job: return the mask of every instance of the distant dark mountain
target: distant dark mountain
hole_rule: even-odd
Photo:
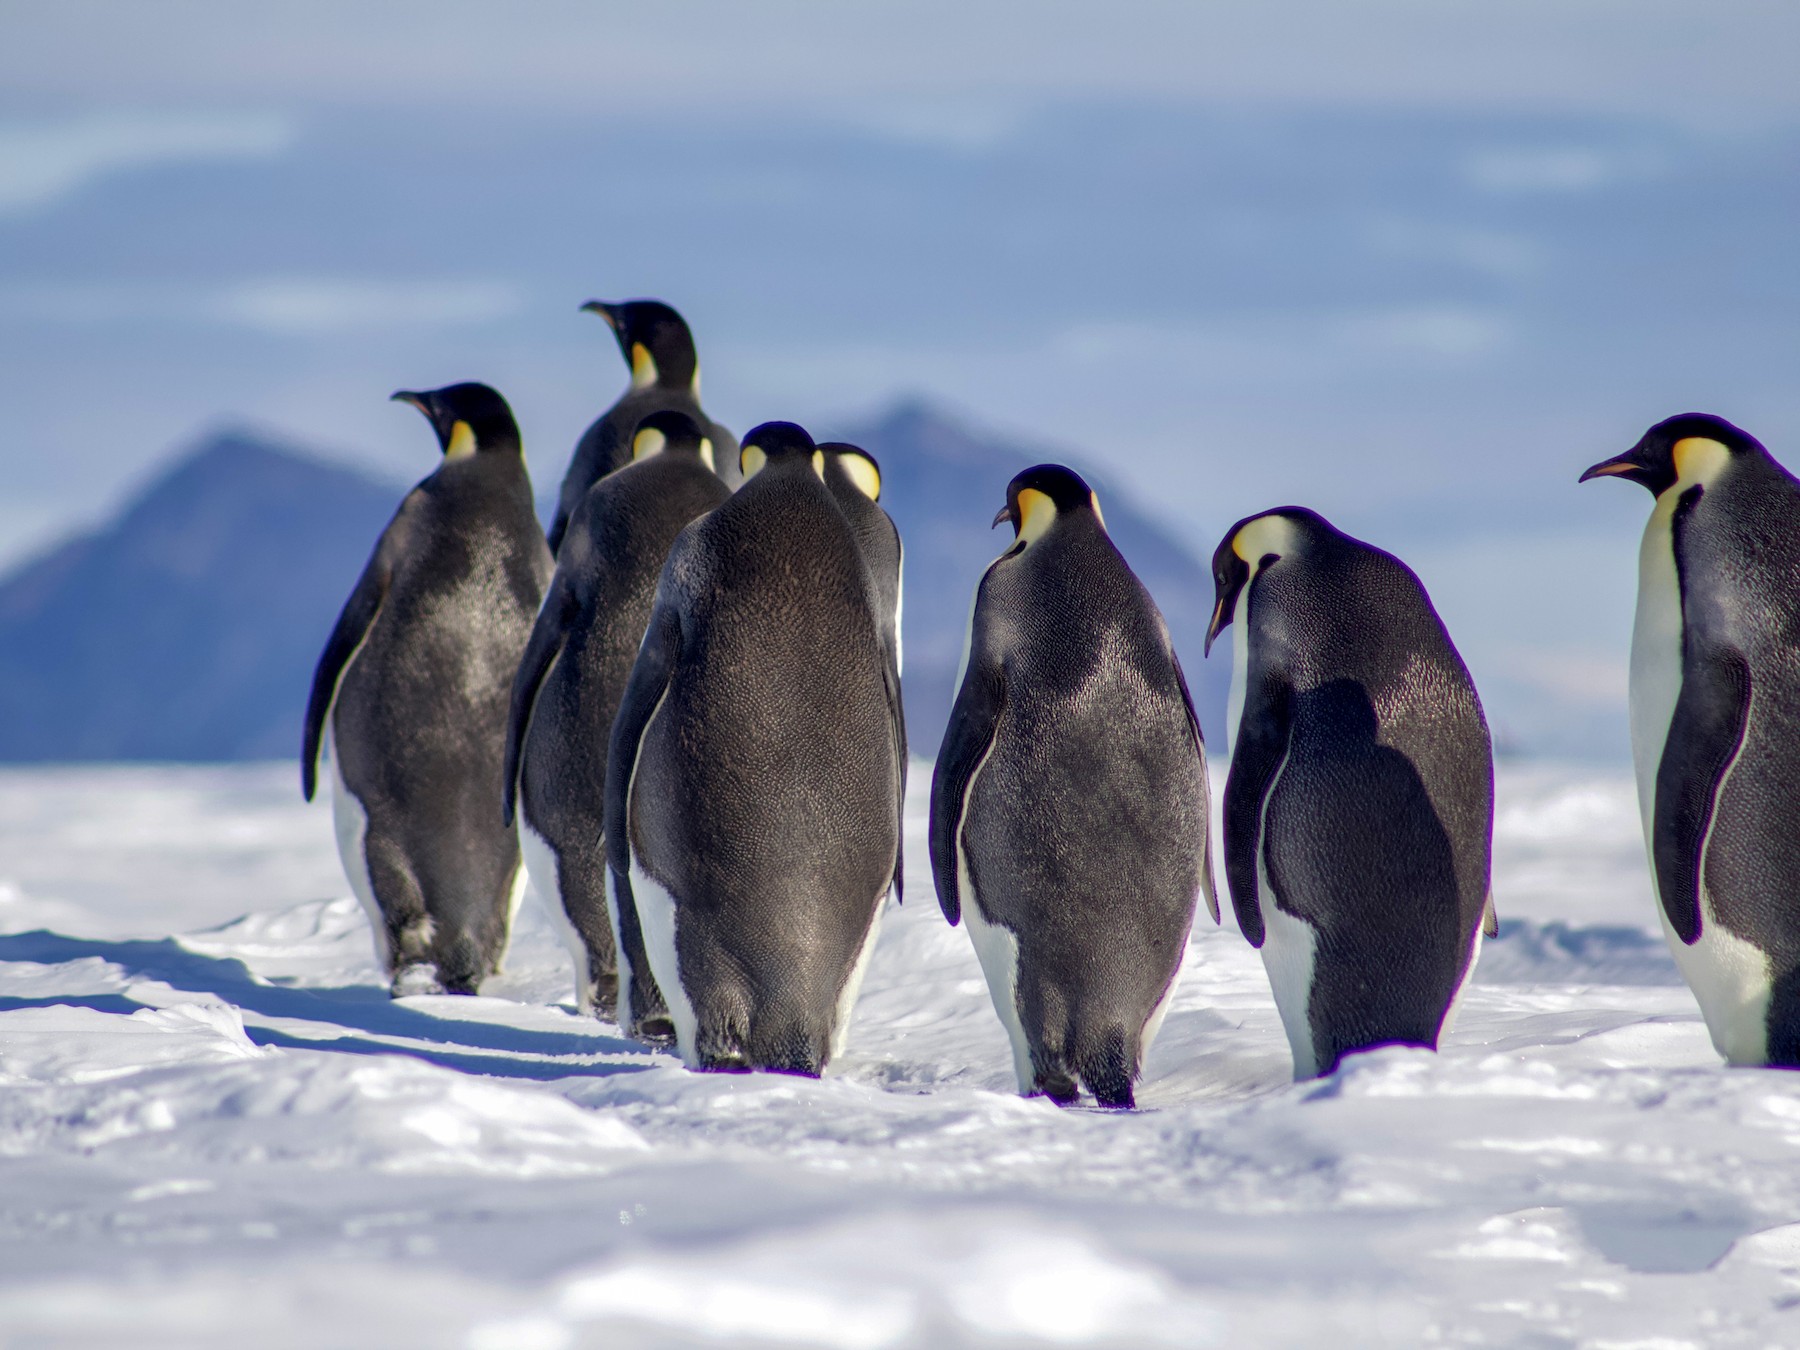
[[[1210,748],[1222,752],[1228,666],[1222,658],[1205,663],[1201,654],[1214,591],[1208,570],[1166,532],[1064,450],[1018,445],[978,433],[920,400],[900,403],[870,424],[843,429],[843,438],[868,448],[883,466],[883,501],[900,530],[905,547],[903,633],[905,667],[903,681],[912,753],[927,758],[935,756],[953,699],[974,589],[984,569],[1005,547],[1003,531],[990,531],[989,522],[1004,502],[1007,482],[1022,469],[1051,459],[1069,462],[1096,488],[1112,539],[1163,610],[1199,710]]]
[[[262,439],[230,433],[206,441],[150,484],[107,526],[63,544],[0,580],[0,760],[223,760],[293,756],[298,750],[304,704],[314,663],[340,607],[403,490]],[[987,527],[1016,471],[1056,455],[988,438],[920,402],[910,402],[847,434],[876,454],[884,469],[884,499],[905,540],[904,681],[913,751],[934,756],[952,699],[973,587],[1004,542]],[[1094,480],[1113,536],[1166,613],[1210,738],[1222,725],[1223,683],[1199,658],[1211,587],[1200,564],[1099,480]]]
[[[115,520],[26,564],[0,583],[0,760],[221,760],[295,756],[304,706],[313,665],[339,609],[401,494],[397,488],[244,434],[224,434],[206,441],[145,488]]]

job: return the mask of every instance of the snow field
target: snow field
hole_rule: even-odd
[[[692,1074],[575,1012],[567,957],[537,907],[526,905],[507,970],[474,999],[386,997],[361,912],[336,869],[328,806],[300,804],[291,767],[6,771],[0,786],[0,1346],[466,1346],[482,1350],[617,1346],[1257,1345],[1766,1346],[1800,1341],[1800,1077],[1721,1067],[1655,928],[1628,771],[1503,765],[1496,851],[1501,938],[1490,942],[1443,1054],[1392,1048],[1353,1058],[1331,1079],[1296,1085],[1260,960],[1235,931],[1200,919],[1134,1114],[1068,1110],[1015,1096],[1009,1048],[965,933],[945,926],[925,878],[926,765],[912,773],[908,903],[887,912],[843,1058],[825,1080]]]

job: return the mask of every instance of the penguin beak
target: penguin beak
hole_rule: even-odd
[[[1226,596],[1220,595],[1217,599],[1206,634],[1203,649],[1203,657],[1210,656],[1210,650],[1218,636],[1229,623],[1230,619]]]
[[[1578,482],[1583,483],[1596,478],[1607,476],[1628,476],[1640,471],[1643,467],[1635,461],[1631,453],[1594,464],[1581,474]]]
[[[393,393],[390,397],[390,401],[407,403],[423,412],[428,412],[423,395],[412,391],[401,390]]]
[[[617,333],[620,326],[615,304],[598,300],[590,300],[580,307],[581,312],[593,313],[599,316]]]
[[[1010,522],[1012,517],[1012,508],[1010,504],[1003,506],[993,519],[990,525],[990,529],[999,527],[1004,522]]]

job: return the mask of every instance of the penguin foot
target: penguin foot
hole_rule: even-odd
[[[639,1020],[630,1032],[633,1038],[648,1045],[658,1048],[665,1048],[675,1043],[675,1029],[671,1018],[663,1014],[653,1014]]]
[[[440,994],[447,992],[438,978],[435,964],[428,962],[406,964],[395,973],[390,988],[390,997],[397,998],[429,994]]]
[[[1074,1078],[1060,1074],[1051,1076],[1039,1074],[1036,1085],[1038,1093],[1047,1097],[1058,1106],[1068,1106],[1075,1103],[1079,1096],[1079,1086]]]

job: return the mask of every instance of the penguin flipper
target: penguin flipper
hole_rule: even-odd
[[[562,651],[575,609],[571,588],[558,577],[539,612],[512,687],[504,759],[503,784],[503,819],[511,827],[515,820],[523,751],[541,684]]]
[[[890,656],[884,660],[884,679],[897,756],[896,851],[891,881],[896,903],[903,903],[903,874],[905,827],[905,800],[908,769],[908,749],[901,689],[897,668]]]
[[[959,923],[962,901],[959,891],[958,840],[972,779],[992,744],[1005,703],[1005,687],[1002,668],[984,654],[971,650],[968,668],[954,705],[934,769],[929,827],[929,845],[935,885],[942,910],[951,926]]]
[[[608,864],[619,877],[629,877],[631,864],[628,821],[630,790],[643,736],[664,695],[681,650],[681,627],[678,615],[659,595],[612,727],[605,790],[604,830]]]
[[[1262,828],[1268,795],[1287,751],[1290,731],[1289,692],[1285,682],[1265,674],[1248,688],[1224,795],[1226,871],[1232,902],[1241,929],[1252,946],[1260,948],[1266,936],[1260,906],[1258,868]]]
[[[1170,651],[1178,686],[1195,743],[1201,769],[1203,821],[1207,822],[1202,851],[1201,889],[1211,918],[1216,925],[1221,924],[1221,914],[1216,885],[1210,825],[1211,800],[1209,767],[1203,733],[1180,662],[1170,645]],[[1168,642],[1165,624],[1165,642]]]
[[[343,673],[378,616],[392,580],[394,559],[405,513],[404,505],[383,535],[344,606],[316,666],[306,712],[303,737],[302,780],[304,800],[311,801],[316,791],[318,761],[324,738],[325,723],[330,714]]]
[[[1727,647],[1696,642],[1690,634],[1684,659],[1681,690],[1672,716],[1656,778],[1652,852],[1661,902],[1675,933],[1688,945],[1698,940],[1701,929],[1702,850],[1714,816],[1718,790],[1742,744],[1747,724],[1751,690],[1749,666],[1741,654]]]

